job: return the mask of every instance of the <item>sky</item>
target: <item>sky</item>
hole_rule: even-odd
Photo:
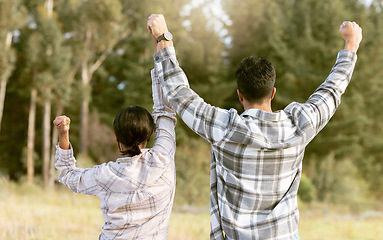
[[[374,0],[362,0],[360,1],[365,2],[366,5],[369,6],[372,4],[370,3]]]
[[[183,10],[181,14],[186,16],[190,14],[190,10],[199,6],[202,4],[207,4],[203,11],[209,20],[208,27],[213,27],[224,40],[227,34],[227,30],[225,29],[225,25],[230,25],[231,21],[229,17],[225,12],[222,7],[221,0],[192,0],[191,4],[187,5]],[[370,6],[373,0],[359,0],[367,5],[365,6]],[[184,24],[186,28],[191,23],[186,22]],[[230,40],[231,39],[226,39],[225,42]]]
[[[186,16],[190,14],[191,9],[195,8],[201,5],[202,4],[206,4],[206,6],[203,11],[209,20],[208,27],[212,27],[213,28],[223,37],[227,32],[224,28],[225,23],[226,24],[230,26],[231,22],[228,15],[224,11],[220,0],[194,0],[182,10],[181,14]],[[189,22],[186,22],[186,28]]]

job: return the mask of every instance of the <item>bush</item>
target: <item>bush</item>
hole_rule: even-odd
[[[298,192],[298,197],[299,197],[301,201],[308,203],[309,203],[316,199],[316,191],[315,187],[312,182],[306,175],[302,174],[301,180]]]
[[[210,145],[205,140],[189,138],[189,142],[187,144],[177,145],[176,158],[176,166],[177,182],[175,198],[176,205],[188,205],[201,206],[209,204],[210,184]]]
[[[318,162],[318,166],[313,178],[313,182],[318,192],[318,200],[335,204],[340,204],[352,206],[358,205],[360,203],[364,203],[368,202],[367,192],[368,186],[365,180],[361,178],[358,168],[351,159],[336,159],[334,154],[330,154],[319,161]]]

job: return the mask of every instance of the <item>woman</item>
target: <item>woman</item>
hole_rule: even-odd
[[[69,141],[69,131],[70,119],[65,116],[56,117],[53,124],[59,129],[59,142],[56,153],[56,167],[60,172],[59,181],[75,192],[96,196],[100,198],[100,205],[105,223],[98,239],[166,239],[169,225],[169,219],[173,203],[175,190],[175,174],[174,155],[176,146],[174,129],[176,123],[175,112],[162,94],[156,72],[153,68],[152,73],[152,85],[154,106],[152,116],[144,108],[137,106],[130,106],[120,111],[115,118],[113,125],[116,138],[120,151],[123,157],[111,162],[98,165],[88,169],[77,168],[75,159],[73,155],[73,149]],[[155,128],[156,132],[153,147],[149,149],[145,148]]]

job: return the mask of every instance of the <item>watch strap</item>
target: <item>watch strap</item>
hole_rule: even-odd
[[[157,38],[157,43],[158,43],[163,40],[165,39],[165,35],[163,34],[161,35]]]

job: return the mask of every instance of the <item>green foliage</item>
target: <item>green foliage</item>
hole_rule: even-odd
[[[302,174],[301,179],[301,180],[298,192],[298,197],[304,202],[310,203],[311,202],[315,200],[316,200],[316,191],[315,187],[310,179],[304,174]]]
[[[329,202],[336,204],[351,205],[367,201],[368,197],[367,182],[361,178],[360,174],[356,165],[349,159],[336,160],[336,159],[333,153],[323,158],[318,159],[317,166],[313,178],[313,182],[317,190],[319,200]],[[371,202],[373,199],[369,199]]]
[[[10,75],[13,71],[16,58],[14,50],[11,46],[12,42],[12,38],[9,37],[13,35],[13,32],[23,25],[26,21],[25,14],[25,8],[21,4],[21,0],[1,0],[0,3],[0,80],[7,80]]]
[[[190,15],[185,16],[185,20],[189,22],[187,35],[187,37],[177,44],[177,53],[181,66],[187,75],[192,89],[198,93],[207,102],[213,105],[222,107],[224,101],[231,93],[235,91],[235,83],[231,78],[229,81],[225,81],[225,75],[227,71],[227,67],[223,64],[224,60],[222,56],[225,47],[217,32],[208,25],[208,20],[203,11],[205,4],[191,10]]]
[[[176,154],[176,168],[177,182],[175,202],[180,205],[196,205],[205,206],[209,204],[209,189],[210,151],[210,147],[208,143],[200,139],[196,140],[192,139],[183,146],[178,146]]]
[[[72,118],[71,141],[78,152],[80,125],[80,103],[84,95],[89,96],[91,116],[95,121],[89,124],[91,140],[89,165],[114,159],[115,144],[110,126],[117,112],[126,105],[140,105],[151,111],[152,103],[150,82],[150,70],[153,66],[151,39],[145,28],[146,19],[150,13],[163,13],[167,20],[169,29],[173,34],[179,62],[188,76],[191,87],[209,103],[218,106],[242,110],[235,91],[234,68],[241,59],[250,55],[264,57],[272,62],[277,72],[277,94],[272,107],[277,111],[293,101],[304,102],[313,91],[323,82],[335,60],[336,54],[343,47],[343,41],[336,31],[343,20],[356,20],[363,29],[364,37],[358,53],[358,60],[351,83],[342,99],[342,104],[330,122],[306,149],[306,156],[303,162],[307,178],[303,175],[299,194],[302,201],[318,200],[336,202],[358,202],[369,201],[365,194],[370,193],[379,200],[383,200],[383,127],[381,105],[383,93],[383,69],[380,65],[383,61],[383,22],[382,1],[374,0],[371,7],[366,7],[360,0],[297,0],[293,1],[279,0],[272,1],[250,0],[221,0],[231,23],[224,28],[228,31],[225,36],[211,27],[205,8],[210,1],[202,1],[199,6],[191,7],[189,12],[180,14],[183,8],[191,0],[137,0],[85,1],[79,0],[55,1],[54,13],[50,18],[45,11],[44,0],[0,0],[0,73],[10,79],[7,91],[2,132],[0,136],[0,171],[5,172],[17,180],[25,173],[22,154],[26,144],[26,137],[30,88],[39,88],[39,100],[50,99],[58,106],[64,106],[64,113]],[[177,127],[177,188],[176,201],[183,204],[208,204],[210,151],[207,143],[203,142],[179,120]],[[104,53],[108,54],[104,63],[95,71],[90,85],[83,87],[81,61],[85,59],[89,68]],[[41,106],[37,107],[35,156],[41,156]],[[11,49],[5,52],[3,44],[7,33],[16,29],[19,33]],[[125,30],[129,30],[128,36],[121,40],[120,36]],[[27,16],[29,21],[25,27]]]

